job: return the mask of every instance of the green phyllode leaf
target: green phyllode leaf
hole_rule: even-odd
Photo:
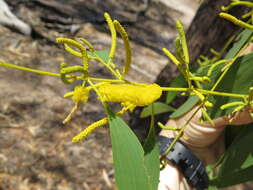
[[[230,146],[226,152],[223,159],[221,164],[221,168],[218,174],[218,177],[211,181],[211,186],[214,187],[221,188],[241,183],[248,181],[253,179],[253,151],[252,147],[253,141],[252,135],[253,137],[253,131],[252,124],[248,124],[247,126],[239,126],[244,128],[243,129]]]
[[[156,138],[155,128],[153,127],[151,127],[148,136],[144,145],[145,154],[144,158],[145,166],[149,175],[149,184],[151,185],[151,189],[153,190],[157,190],[158,185],[159,181],[160,168],[159,149],[159,147]]]
[[[222,81],[221,81],[217,87],[216,91],[244,94],[248,94],[249,90],[249,88],[253,86],[253,69],[252,65],[253,57],[253,53],[250,54],[246,55],[245,55],[238,58],[226,74]],[[214,103],[214,107],[209,110],[209,111],[211,118],[214,118],[219,117],[230,113],[233,109],[234,108],[222,110],[220,108],[222,105],[227,103],[241,100],[242,99],[234,98],[217,96],[213,96],[212,103]]]
[[[184,78],[182,74],[181,74],[177,76],[173,81],[169,87],[183,87],[187,86],[187,83]],[[176,96],[179,92],[175,91],[171,92],[167,92],[166,101],[167,105],[168,104],[174,100]]]
[[[153,102],[154,110],[154,115],[157,115],[163,113],[175,111],[175,108],[171,107],[171,106],[161,102],[155,102],[154,104]],[[151,116],[152,112],[152,105],[148,105],[150,106],[145,107],[142,111],[140,115],[141,118],[143,118]]]
[[[248,41],[252,36],[253,32],[253,30],[247,29],[244,30],[240,33],[236,39],[236,41],[238,42],[234,43],[233,47],[229,50],[225,57],[225,59],[229,59],[234,57],[242,48]]]
[[[87,51],[88,55],[93,56],[97,56],[101,58],[104,62],[107,62],[109,58],[109,51],[105,50],[99,50],[97,51],[92,52],[88,52]]]
[[[252,124],[248,124],[247,126],[235,126],[226,128],[226,142],[230,145],[228,149],[225,154],[221,164],[221,168],[218,175],[215,179],[211,181],[210,187],[217,188],[221,188],[245,182],[253,179],[253,151],[252,147],[253,139],[252,137],[253,133]],[[220,91],[236,93],[244,94],[248,94],[248,90],[253,84],[253,67],[252,69],[253,53],[245,55],[238,58],[228,72],[219,85],[216,90]],[[213,101],[214,103],[214,107],[208,111],[210,112],[212,118],[219,117],[229,113],[233,110],[231,109],[221,110],[219,109],[221,105],[231,102],[238,101],[238,99],[234,98],[218,97],[214,97]],[[225,58],[228,59],[234,57],[245,44],[248,39],[252,36],[253,32],[252,30],[244,30],[238,38],[238,42],[234,44],[233,48],[228,52]]]
[[[112,143],[113,158],[114,164],[116,184],[119,190],[139,190],[143,189],[148,190],[156,190],[158,182],[157,171],[156,167],[157,167],[159,171],[159,164],[156,166],[153,164],[157,164],[156,157],[158,157],[157,149],[155,143],[154,145],[153,137],[149,140],[149,144],[153,146],[148,153],[144,156],[144,151],[137,137],[122,119],[117,116],[108,108],[107,109],[109,119],[110,131]],[[146,164],[151,164],[150,166],[146,166]],[[153,147],[156,149],[153,152]]]
[[[229,71],[230,75],[227,73],[225,78],[221,82],[226,84],[220,84],[216,90],[218,91],[236,93],[244,93],[240,91],[238,91],[228,91],[231,90],[231,84],[233,87],[234,86],[234,90],[238,87],[236,86],[243,81],[245,82],[244,87],[245,89],[246,85],[249,85],[250,80],[246,81],[246,77],[250,77],[250,72],[252,77],[252,72],[251,70],[253,67],[250,68],[250,65],[246,66],[245,69],[241,69],[240,73],[240,77],[239,74],[237,76],[232,72],[237,72],[235,67],[239,68],[237,64],[238,60],[240,62],[243,60],[239,58]],[[237,55],[238,53],[241,49],[249,40],[252,36],[253,35],[253,31],[248,29],[245,29],[240,33],[236,39],[236,41],[233,45],[233,46],[228,52],[225,57],[225,59],[230,59]],[[215,100],[209,99],[216,102],[215,107],[215,109],[211,108],[208,110],[208,114],[210,114],[210,110],[212,111],[211,118],[221,116],[229,112],[224,111],[223,113],[219,108],[221,105],[232,101],[236,100],[231,98],[229,102],[229,99],[225,97],[217,97],[216,95]],[[198,103],[197,99],[193,97],[189,97],[187,101],[176,110],[170,117],[173,118],[181,116],[187,112],[191,109]],[[211,79],[215,81],[219,75],[219,71],[222,67],[223,66],[217,67],[210,77]],[[206,75],[207,73],[208,68],[206,66],[202,66],[197,70],[204,71],[204,72],[199,73],[197,72],[198,75]],[[210,89],[214,83],[212,81],[212,83],[205,85],[205,89]],[[239,78],[244,75],[243,71],[247,71],[247,76],[242,77],[245,79]],[[238,80],[237,84],[235,85],[233,85],[233,81],[235,81],[235,79]],[[247,67],[249,68],[248,72],[246,67]],[[173,100],[174,96],[170,98]],[[236,76],[238,78],[232,78]],[[245,62],[245,59],[242,61]],[[231,82],[230,79],[233,79]],[[200,68],[203,67],[203,69]],[[234,76],[231,75],[234,74]]]
[[[199,102],[199,98],[196,96],[191,96],[184,104],[179,107],[181,108],[179,108],[174,112],[170,115],[170,118],[174,118],[179,117],[183,115],[189,111],[194,106]]]

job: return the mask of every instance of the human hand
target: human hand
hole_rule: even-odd
[[[253,118],[250,116],[250,112],[253,112],[253,107],[247,108],[242,111],[237,113],[233,116],[233,120],[228,116],[221,117],[214,120],[214,126],[207,122],[203,123],[198,122],[201,115],[201,111],[199,110],[192,120],[189,123],[184,132],[183,136],[180,140],[205,164],[214,164],[224,151],[224,137],[223,133],[226,126],[229,125],[238,125],[247,124],[253,122]],[[167,165],[160,173],[160,181],[159,185],[158,190],[188,190],[192,189],[188,184],[186,180],[180,172],[175,166],[171,165]],[[197,111],[198,107],[196,107],[181,117],[176,119],[172,119],[168,121],[167,126],[171,126],[179,128],[183,126],[193,113]],[[160,135],[173,138],[177,135],[177,131],[166,130],[162,130]]]

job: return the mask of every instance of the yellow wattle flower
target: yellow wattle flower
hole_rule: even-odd
[[[80,86],[76,86],[73,93],[72,100],[76,102],[86,102],[88,100],[89,94],[90,89],[86,87]]]
[[[137,106],[129,102],[122,102],[121,104],[123,108],[130,111],[130,112],[134,112],[133,111],[136,107]],[[124,111],[124,110],[123,109],[123,111]]]
[[[106,84],[99,86],[98,89],[104,101],[114,102],[123,103],[129,103],[138,106],[145,106],[150,104],[157,100],[161,95],[162,93],[162,89],[159,85],[155,84],[144,84],[140,85],[124,84],[119,84],[121,85],[115,84]]]
[[[93,123],[86,128],[77,135],[76,136],[72,138],[72,142],[78,142],[82,140],[95,130],[95,129],[108,123],[108,119],[106,118],[104,118],[100,120]]]

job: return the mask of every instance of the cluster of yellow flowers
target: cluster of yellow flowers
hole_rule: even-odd
[[[219,14],[219,16],[232,22],[236,25],[240,26],[240,27],[249,29],[253,29],[253,12],[252,10],[242,16],[242,19],[251,18],[250,21],[251,22],[245,22],[227,13],[222,12],[222,13]],[[224,5],[221,9],[224,11],[227,11],[232,8],[236,6],[240,6],[242,5],[247,6],[253,8],[253,2],[249,1],[233,0],[231,0],[231,3],[227,6],[225,7]]]
[[[136,106],[146,106],[157,100],[162,95],[162,88],[156,84],[146,84],[133,82],[125,80],[124,77],[129,71],[131,63],[131,49],[127,33],[121,24],[116,20],[113,21],[108,13],[105,13],[104,16],[111,33],[112,41],[110,51],[106,60],[100,57],[91,44],[85,39],[81,38],[74,40],[67,38],[57,38],[55,42],[63,44],[65,50],[69,53],[82,59],[83,65],[70,66],[66,63],[61,63],[61,69],[60,76],[63,82],[67,84],[73,83],[76,80],[81,80],[83,81],[82,85],[75,87],[74,91],[66,93],[63,97],[72,97],[72,99],[75,103],[75,105],[69,114],[63,122],[66,123],[71,120],[71,119],[82,102],[86,102],[88,99],[90,90],[94,90],[104,106],[108,102],[116,102],[122,104],[122,109],[116,114],[120,115],[123,114],[127,111],[133,111]],[[89,63],[92,59],[97,61],[105,66],[112,74],[117,79],[111,79],[93,78],[89,76]],[[114,64],[113,60],[116,49],[117,31],[123,40],[125,49],[125,65],[122,71]],[[106,117],[93,123],[72,139],[73,142],[77,142],[83,139],[95,129],[103,125],[107,124],[108,120]],[[77,72],[81,74],[77,76],[73,74]]]
[[[168,57],[176,66],[182,74],[188,83],[188,88],[175,88],[161,87],[157,84],[147,84],[134,82],[126,80],[125,76],[128,72],[131,66],[132,61],[130,44],[127,33],[122,25],[116,20],[113,21],[108,13],[105,13],[104,16],[111,33],[111,47],[109,52],[105,51],[103,52],[106,56],[100,56],[101,51],[96,51],[92,45],[86,39],[80,38],[74,39],[76,40],[61,37],[56,39],[56,42],[62,44],[65,50],[72,55],[81,58],[82,62],[82,65],[78,65],[70,66],[66,63],[61,63],[60,73],[55,73],[33,69],[2,62],[0,62],[0,66],[3,66],[31,72],[42,75],[48,75],[58,77],[66,84],[70,84],[78,80],[83,82],[82,84],[75,87],[73,91],[65,93],[64,97],[66,98],[71,97],[75,105],[74,106],[66,118],[63,123],[69,122],[82,103],[88,101],[89,95],[91,90],[94,90],[102,104],[106,106],[108,102],[116,102],[121,104],[122,108],[117,114],[121,115],[128,111],[133,111],[136,106],[146,106],[153,103],[161,96],[163,91],[174,91],[187,92],[188,94],[198,96],[203,108],[213,106],[213,104],[207,100],[207,95],[215,95],[235,97],[239,98],[252,100],[248,95],[219,92],[213,91],[217,85],[214,85],[211,90],[203,90],[201,87],[201,83],[206,83],[211,81],[209,77],[216,66],[222,64],[226,63],[225,69],[228,69],[235,60],[223,60],[217,61],[213,60],[214,64],[209,69],[207,76],[195,76],[189,69],[189,57],[186,39],[182,24],[177,20],[176,25],[180,36],[176,38],[176,57],[168,50],[163,48],[164,52]],[[92,59],[103,65],[109,70],[115,79],[94,78],[90,76],[89,69],[89,64]],[[116,49],[117,33],[119,33],[124,42],[125,54],[125,64],[123,69],[120,69],[113,61]],[[83,139],[95,129],[108,123],[108,118],[104,118],[95,122],[86,128],[72,139],[73,142],[77,142]],[[242,24],[242,22],[238,22],[233,18],[225,13],[222,13],[220,16],[231,20],[238,24]],[[204,109],[202,108],[204,117],[212,124],[212,121]],[[243,101],[247,103],[236,103],[243,108],[248,104],[248,101]],[[223,105],[222,109],[226,109],[228,107],[235,105],[230,103],[229,105]],[[253,97],[252,90],[251,91],[251,97]],[[249,26],[244,23],[243,25],[249,27]],[[237,4],[242,2],[236,1]],[[252,3],[249,4],[253,7]]]

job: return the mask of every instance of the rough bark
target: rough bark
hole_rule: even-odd
[[[13,14],[4,0],[0,0],[0,25],[3,25],[13,29],[17,31],[26,35],[30,35],[31,33],[31,29],[29,25],[25,23]]]
[[[103,15],[104,12],[109,12],[112,17],[119,20],[125,27],[132,41],[149,48],[156,52],[162,53],[161,51],[161,47],[167,47],[171,42],[171,38],[167,38],[173,36],[171,30],[168,30],[168,27],[173,28],[173,18],[175,17],[179,18],[181,13],[176,10],[170,8],[160,1],[141,0],[137,1],[133,0],[129,1],[121,0],[108,0],[103,2],[94,0],[87,1],[83,0],[77,1],[68,1],[64,2],[59,0],[35,0],[31,1],[25,0],[6,0],[7,3],[13,8],[14,12],[19,12],[21,7],[26,7],[30,12],[35,11],[40,18],[40,24],[33,27],[33,37],[46,39],[49,42],[54,43],[54,37],[50,36],[48,32],[45,32],[48,28],[62,32],[69,32],[72,34],[78,31],[80,25],[86,23],[92,23],[98,31],[108,32]],[[159,32],[163,30],[163,34]]]
[[[218,13],[221,12],[220,7],[223,5],[227,5],[231,0],[205,0],[199,8],[187,32],[187,37],[188,45],[190,56],[191,63],[194,64],[200,55],[209,56],[211,55],[210,48],[212,48],[219,51],[232,34],[239,28],[218,16]],[[171,77],[167,74],[170,69],[169,63],[161,72],[157,78],[156,82],[161,85],[168,85],[171,81]],[[235,9],[231,10],[231,14],[236,15],[234,16],[238,17],[243,14],[246,10],[245,8],[240,8],[236,7]]]

